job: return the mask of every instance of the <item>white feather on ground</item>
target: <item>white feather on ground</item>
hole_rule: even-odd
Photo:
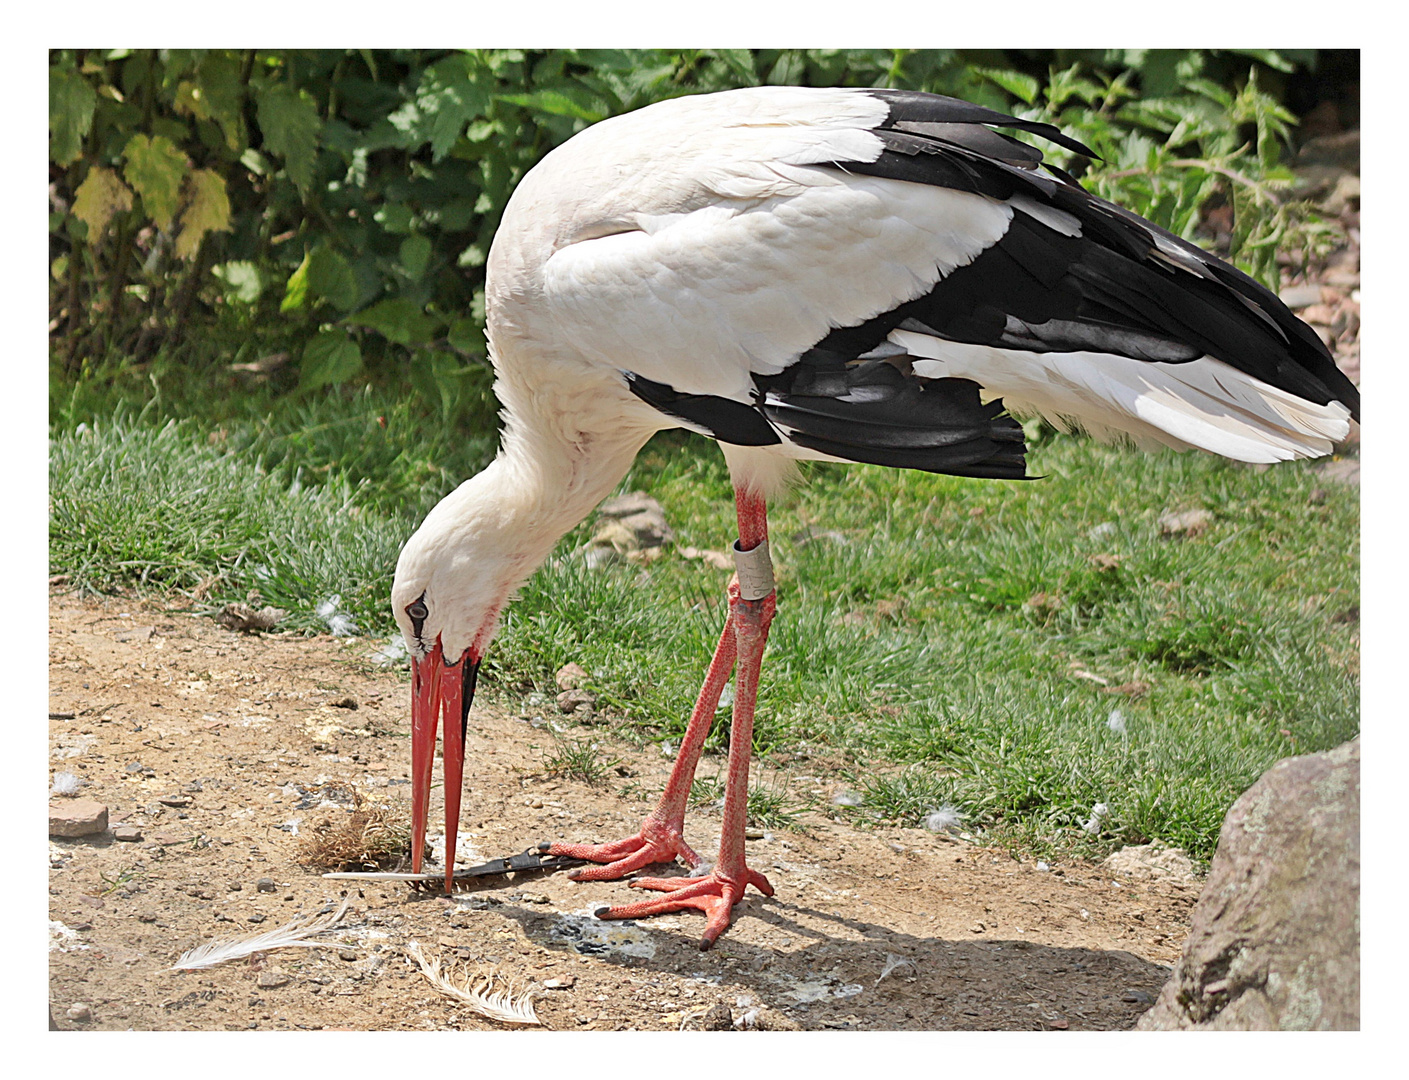
[[[883,969],[873,985],[878,986],[880,982],[899,969],[908,969],[913,973],[918,973],[918,969],[913,960],[897,955],[887,952]]]
[[[286,947],[326,947],[333,943],[304,940],[315,935],[335,928],[350,905],[350,898],[345,898],[336,910],[329,915],[327,907],[321,913],[301,916],[275,929],[244,937],[216,939],[188,951],[181,956],[171,970],[197,970],[211,967],[229,960],[242,958],[258,953]]]
[[[406,955],[417,963],[423,975],[439,992],[467,1006],[477,1014],[502,1023],[530,1026],[542,1026],[532,1005],[532,993],[527,991],[515,998],[509,989],[497,990],[493,989],[494,975],[478,973],[472,977],[462,976],[456,982],[449,974],[442,972],[440,957],[427,958],[416,941],[410,941],[405,948]]]

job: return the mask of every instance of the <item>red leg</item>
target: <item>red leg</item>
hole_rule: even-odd
[[[707,673],[666,787],[658,805],[647,817],[637,835],[600,845],[554,843],[549,850],[551,854],[582,858],[607,865],[579,869],[568,876],[575,880],[615,880],[647,865],[673,861],[678,855],[693,869],[705,861],[683,840],[683,823],[694,774],[723,691],[735,662],[736,648],[731,612]]]
[[[777,603],[772,589],[762,598],[744,599],[737,579],[729,587],[730,615],[724,636],[734,635],[738,666],[719,859],[712,873],[698,878],[645,878],[630,882],[633,887],[666,891],[667,896],[597,911],[600,918],[617,919],[635,918],[693,908],[703,911],[708,917],[700,948],[707,950],[730,923],[733,906],[738,903],[749,883],[770,897],[774,891],[767,879],[746,865],[745,846],[748,783],[753,724],[762,656]],[[736,491],[740,532],[740,550],[747,552],[767,541],[765,503],[760,495]]]

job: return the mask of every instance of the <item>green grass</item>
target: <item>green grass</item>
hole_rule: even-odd
[[[1345,613],[1358,604],[1358,491],[1322,482],[1305,462],[1260,471],[1200,455],[1144,454],[1051,435],[1032,450],[1032,483],[985,482],[863,467],[818,466],[770,512],[780,597],[762,682],[755,749],[791,770],[847,778],[866,800],[851,816],[913,825],[942,803],[959,809],[968,828],[1030,852],[1099,852],[1119,843],[1160,839],[1209,858],[1228,804],[1277,758],[1332,747],[1358,730],[1358,624]],[[51,571],[96,592],[132,587],[186,592],[200,610],[250,593],[290,611],[286,627],[327,629],[315,608],[334,593],[365,635],[385,638],[394,628],[386,606],[397,550],[432,501],[486,458],[493,433],[439,422],[428,405],[365,389],[298,401],[266,414],[237,402],[211,422],[156,423],[158,409],[74,427],[89,408],[57,409],[51,446]],[[510,610],[483,672],[503,693],[556,692],[552,673],[571,660],[590,671],[599,713],[622,737],[642,743],[679,738],[719,631],[726,574],[671,552],[645,570],[625,564],[590,572],[571,554],[590,534],[590,522],[568,537]],[[662,502],[680,545],[724,549],[734,534],[729,479],[717,449],[696,437],[667,432],[647,446],[624,487],[647,489]],[[1160,514],[1206,508],[1213,521],[1197,538],[1161,536]],[[1080,830],[1095,802],[1111,807],[1098,836]],[[1144,697],[1111,694],[1085,672],[1114,685],[1146,682]],[[726,745],[726,723],[710,737],[714,751]],[[790,814],[784,801],[763,814]],[[1125,730],[1109,726],[1117,708]]]
[[[556,737],[553,748],[542,752],[541,757],[545,768],[550,774],[578,780],[593,786],[600,786],[605,784],[620,760],[606,755],[599,741],[591,738],[574,738]]]

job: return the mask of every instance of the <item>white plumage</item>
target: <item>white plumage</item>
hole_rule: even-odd
[[[1022,129],[1082,151],[1059,131],[949,99],[894,91],[762,87],[668,101],[596,124],[552,152],[521,181],[506,210],[487,262],[487,331],[505,427],[499,457],[437,506],[402,551],[392,601],[414,662],[413,753],[418,870],[437,718],[446,710],[447,864],[453,860],[462,750],[454,745],[473,694],[475,674],[510,594],[623,477],[641,446],[658,429],[686,426],[720,441],[736,488],[742,551],[766,542],[765,500],[793,475],[795,459],[853,460],[981,477],[1024,476],[1022,432],[1005,408],[1145,445],[1203,449],[1243,461],[1268,462],[1324,454],[1346,434],[1359,397],[1315,337],[1268,292],[1222,262],[1087,192],[995,126]],[[636,837],[601,846],[557,845],[553,849],[607,864],[581,876],[611,878],[674,856],[701,863],[680,832],[692,773],[729,670],[738,663],[724,835],[717,866],[697,879],[641,880],[634,884],[675,891],[658,900],[611,910],[614,918],[696,906],[708,911],[706,946],[722,931],[746,883],[772,891],[743,861],[744,799],[757,672],[775,601],[731,592],[729,620],[663,799]]]

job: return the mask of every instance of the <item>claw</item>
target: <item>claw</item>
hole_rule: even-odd
[[[733,907],[741,901],[747,886],[752,885],[767,897],[775,894],[773,888],[764,875],[746,868],[744,881],[723,877],[717,870],[705,876],[690,878],[642,878],[630,882],[631,887],[664,891],[667,895],[631,904],[596,909],[596,917],[604,919],[631,919],[675,912],[689,908],[700,910],[708,917],[700,947],[702,951],[710,949],[716,940],[730,925]]]
[[[568,876],[574,881],[594,881],[617,880],[634,871],[653,864],[674,862],[677,857],[693,868],[700,866],[703,860],[685,841],[679,829],[654,825],[648,821],[637,835],[600,845],[555,843],[547,848],[550,854],[582,859],[601,865],[578,869]]]

